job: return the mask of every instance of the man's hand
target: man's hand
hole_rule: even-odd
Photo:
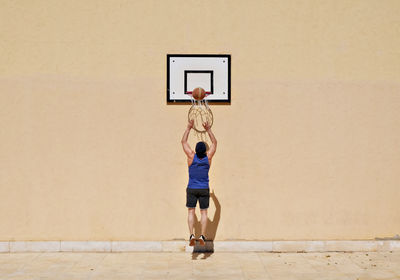
[[[192,129],[194,124],[194,119],[193,119],[189,121],[187,127],[188,129]]]
[[[205,130],[207,131],[211,129],[211,127],[208,122],[206,122],[202,124]]]

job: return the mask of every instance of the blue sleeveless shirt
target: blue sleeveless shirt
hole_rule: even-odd
[[[198,158],[196,154],[195,153],[194,158],[192,163],[189,167],[189,179],[188,188],[197,189],[208,189],[209,187],[209,178],[208,174],[210,166],[209,161],[207,156],[201,159]]]

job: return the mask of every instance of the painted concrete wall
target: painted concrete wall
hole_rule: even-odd
[[[213,128],[219,144],[210,175],[218,207],[211,203],[209,234],[219,240],[240,239],[260,240],[363,239],[392,236],[400,232],[400,1],[329,1],[0,1],[0,240],[165,240],[187,238],[185,191],[187,180],[186,160],[179,143],[186,125],[188,105],[174,106],[166,105],[166,53],[228,53],[232,55],[232,105],[212,106],[215,119]],[[190,142],[194,145],[196,138],[191,134]]]

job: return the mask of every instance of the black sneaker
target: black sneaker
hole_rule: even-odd
[[[199,239],[199,242],[201,246],[204,246],[206,241],[206,239],[204,235],[201,235]]]
[[[191,234],[189,240],[189,246],[194,246],[195,244],[195,238],[194,234]]]

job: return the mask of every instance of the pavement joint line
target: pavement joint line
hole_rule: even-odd
[[[260,256],[262,254],[257,254],[258,257],[263,267],[265,272],[268,276],[268,278],[272,279],[272,278],[269,272]]]

